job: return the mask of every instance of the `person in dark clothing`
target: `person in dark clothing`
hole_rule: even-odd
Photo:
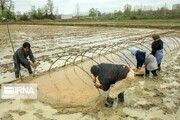
[[[156,70],[157,68],[157,63],[156,59],[153,55],[149,54],[148,54],[145,52],[137,48],[132,47],[134,48],[129,48],[130,52],[136,57],[137,62],[136,71],[140,71],[144,63],[146,71],[146,75],[149,75],[150,70],[151,72],[154,76],[157,76]]]
[[[98,65],[93,65],[91,68],[91,72],[93,75],[92,79],[95,87],[98,88],[99,88],[105,91],[109,90],[109,94],[106,100],[106,106],[112,106],[114,99],[118,98],[119,96],[119,100],[123,102],[124,100],[124,95],[123,93],[124,91],[130,84],[134,79],[134,74],[130,67],[126,65],[112,64],[104,63],[102,63]],[[97,76],[100,84],[100,85],[96,83],[96,78]],[[114,87],[113,85],[114,83]]]
[[[31,65],[34,69],[37,65],[34,58],[33,54],[30,48],[31,47],[29,43],[28,42],[24,42],[26,43],[23,43],[22,47],[21,47],[18,49],[17,50],[14,54],[13,56],[15,71],[15,77],[18,78],[19,78],[20,66],[20,64],[24,66],[24,67],[28,69],[29,74],[32,74]],[[27,59],[28,55],[31,61],[30,61]]]
[[[154,57],[155,55],[156,61],[157,59],[158,69],[156,69],[160,71],[161,69],[161,62],[164,55],[163,54],[163,42],[160,38],[158,34],[153,34],[152,37],[154,41],[153,41],[152,45],[152,49],[151,53]]]

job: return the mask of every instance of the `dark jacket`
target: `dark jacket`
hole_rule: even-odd
[[[116,82],[125,78],[126,78],[127,75],[129,71],[127,66],[123,65],[119,65],[111,64],[102,63],[97,66],[99,66],[99,70],[98,79],[100,83],[102,86],[101,90],[102,88],[105,92],[106,91],[109,89],[110,85],[115,83]]]
[[[139,49],[136,53],[137,67],[137,68],[142,67],[143,63],[144,65],[145,59],[145,55],[146,53],[142,51],[139,51]]]
[[[30,59],[34,64],[35,60],[33,54],[31,50],[31,48],[28,53],[29,54],[25,54],[22,47],[21,47],[18,49],[17,50],[14,55],[14,56],[17,60],[18,61],[19,61],[25,65],[30,65],[30,63],[27,58],[29,56]]]
[[[155,56],[157,50],[162,50],[163,48],[163,41],[162,40],[158,40],[153,42],[151,48],[152,46],[152,50],[151,54]]]

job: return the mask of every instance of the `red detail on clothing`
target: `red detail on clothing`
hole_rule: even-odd
[[[128,70],[129,72],[131,68],[130,66],[127,66]]]

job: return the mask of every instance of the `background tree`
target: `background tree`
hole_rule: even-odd
[[[47,18],[48,18],[48,6],[46,4],[44,7],[44,17]]]
[[[58,7],[56,7],[55,11],[54,15],[55,13],[56,19],[58,19],[59,13]]]
[[[89,16],[94,18],[95,16],[95,9],[93,8],[92,7],[89,11]]]
[[[89,11],[89,16],[92,17],[94,18],[92,19],[99,18],[97,17],[101,16],[101,12],[96,8],[97,9],[91,8]]]
[[[48,0],[47,4],[48,12],[49,15],[53,15],[54,5],[53,6],[53,1],[52,0]]]
[[[43,13],[44,15],[43,10],[44,9],[38,8],[37,11],[37,17],[35,18],[39,19],[43,19]]]
[[[126,4],[124,7],[124,13],[122,13],[126,16],[130,16],[131,12],[131,10],[132,6],[130,4]]]
[[[48,0],[47,5],[47,7],[46,7],[48,11],[47,10],[48,14],[48,17],[46,18],[51,19],[55,19],[55,15],[53,14],[54,8],[53,0]]]
[[[0,9],[2,16],[3,14],[3,13],[7,5],[8,0],[0,0]]]
[[[113,14],[111,14],[112,19],[117,19],[115,20],[121,19],[122,15],[122,11],[120,9],[119,11],[115,10]]]
[[[36,7],[34,5],[31,7],[30,16],[31,14],[31,19],[37,19],[37,14]]]
[[[80,12],[80,8],[79,4],[76,4],[76,16],[79,20]]]
[[[19,20],[26,21],[28,21],[29,20],[28,15],[27,13],[22,14],[24,15],[20,15]]]
[[[8,19],[15,19],[14,6],[15,8],[14,1],[10,0],[0,0],[0,18],[3,17],[7,18]]]

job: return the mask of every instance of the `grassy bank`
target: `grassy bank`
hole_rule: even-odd
[[[42,21],[28,21],[14,22],[10,22],[8,23],[15,24],[36,25],[58,25],[75,26],[96,26],[113,27],[130,27],[137,28],[135,27],[142,28],[153,28],[170,29],[180,29],[180,20],[126,20],[110,21],[98,21],[100,20],[88,21],[76,20],[52,21],[48,20],[44,21],[40,20]],[[4,24],[2,21],[1,24]]]

